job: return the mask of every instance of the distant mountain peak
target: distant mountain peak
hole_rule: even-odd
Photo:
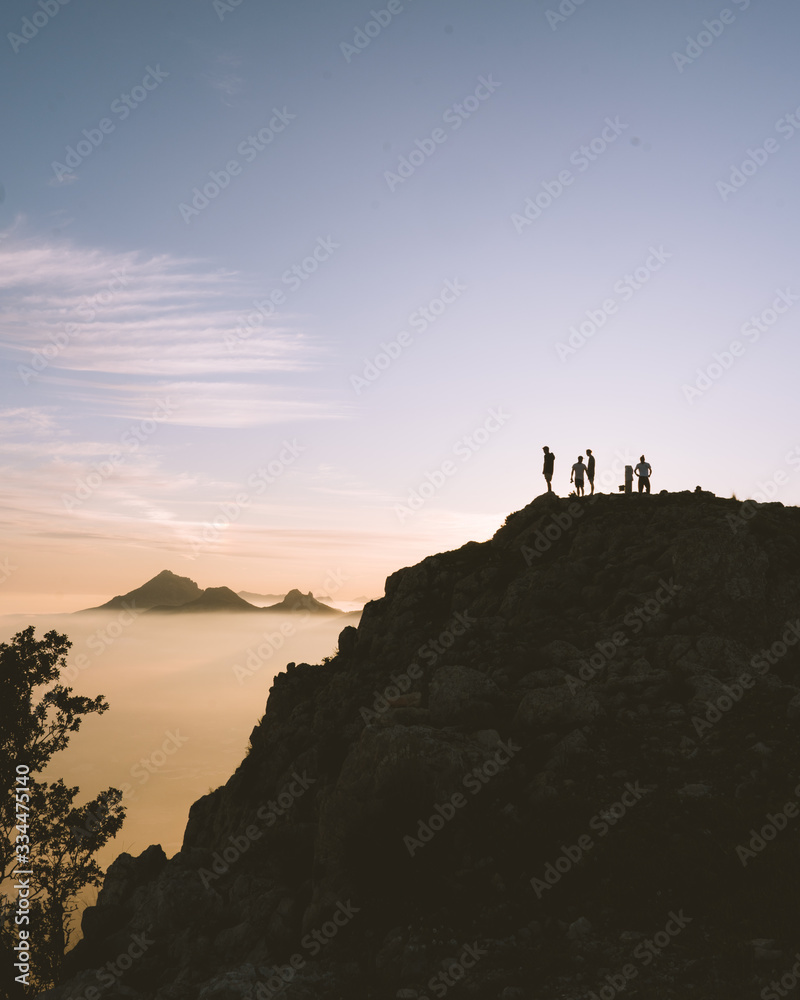
[[[224,611],[233,612],[250,611],[255,612],[261,610],[243,599],[229,588],[225,586],[208,588],[200,593],[196,598],[186,603],[175,606],[164,605],[151,608],[151,612],[162,613],[178,613],[219,612]]]
[[[141,611],[173,612],[232,611],[251,611],[310,612],[316,614],[338,615],[343,613],[315,599],[311,590],[306,594],[296,588],[289,591],[284,598],[277,603],[266,607],[255,605],[245,598],[249,596],[257,600],[271,595],[250,594],[246,592],[235,593],[231,588],[224,586],[201,589],[195,581],[165,569],[139,587],[123,595],[116,596],[101,606],[84,610],[89,611],[113,611],[133,607]]]
[[[316,600],[311,591],[304,595],[298,588],[293,588],[286,595],[282,602],[265,608],[266,611],[281,611],[290,612],[305,611],[317,614],[342,614],[339,610],[324,604]]]
[[[85,610],[120,610],[132,606],[140,610],[146,610],[158,606],[167,606],[174,607],[190,603],[203,593],[196,582],[187,577],[180,576],[168,570],[162,571],[139,587],[123,595],[118,595],[99,607]]]

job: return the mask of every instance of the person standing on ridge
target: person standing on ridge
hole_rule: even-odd
[[[639,493],[645,492],[650,494],[650,477],[652,470],[650,464],[645,461],[645,456],[641,454],[639,463],[634,470],[638,478],[638,489]]]
[[[595,459],[591,449],[587,448],[586,450],[587,458],[587,477],[590,484],[590,494],[594,494],[595,463]]]
[[[584,496],[584,475],[588,468],[582,462],[583,456],[579,454],[578,461],[572,467],[570,482],[573,483],[573,476],[577,496]]]
[[[555,455],[550,451],[548,446],[543,446],[544,457],[543,472],[544,477],[547,483],[547,488],[548,492],[552,492],[551,482],[554,470]]]

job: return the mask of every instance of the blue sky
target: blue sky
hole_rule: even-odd
[[[631,2],[432,3],[154,2],[15,1],[3,11],[5,135],[0,171],[0,293],[2,300],[0,435],[5,572],[0,606],[15,611],[22,594],[118,594],[165,567],[209,584],[275,593],[296,586],[345,598],[380,595],[385,575],[430,553],[489,537],[506,515],[542,492],[541,445],[557,453],[555,490],[567,494],[570,464],[590,446],[614,490],[623,464],[647,453],[655,490],[704,487],[724,496],[774,493],[785,504],[800,501],[800,431],[796,426],[798,166],[800,155],[800,92],[795,53],[800,10],[788,0]],[[413,512],[410,497],[429,493]]]

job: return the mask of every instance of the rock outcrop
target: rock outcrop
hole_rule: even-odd
[[[800,929],[800,739],[800,510],[686,493],[565,500],[546,494],[510,516],[490,541],[432,556],[387,578],[385,598],[367,604],[358,628],[343,629],[337,654],[323,665],[293,664],[276,676],[247,756],[229,782],[192,805],[181,851],[168,861],[156,846],[135,859],[123,854],[110,868],[96,905],[83,915],[84,938],[69,956],[70,982],[48,993],[51,1000],[82,997],[91,986],[103,997],[136,1000],[223,1000],[441,997],[457,987],[461,996],[509,1000],[634,995],[655,998],[753,997],[791,971]],[[140,951],[107,986],[98,977],[134,946]]]

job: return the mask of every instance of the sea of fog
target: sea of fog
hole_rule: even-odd
[[[0,618],[0,641],[7,642],[15,633],[32,624],[39,639],[52,628],[72,641],[65,678],[76,695],[103,695],[111,706],[105,714],[87,716],[67,748],[54,757],[45,777],[81,787],[76,803],[88,802],[109,785],[121,789],[128,816],[116,838],[97,856],[104,870],[121,851],[135,855],[157,842],[170,857],[180,849],[190,806],[196,799],[227,781],[246,753],[250,733],[263,714],[272,679],[289,661],[317,663],[335,651],[340,630],[347,625],[358,625],[358,616],[319,617],[293,614],[142,614],[134,618],[123,612],[94,612],[86,614],[6,615]]]

